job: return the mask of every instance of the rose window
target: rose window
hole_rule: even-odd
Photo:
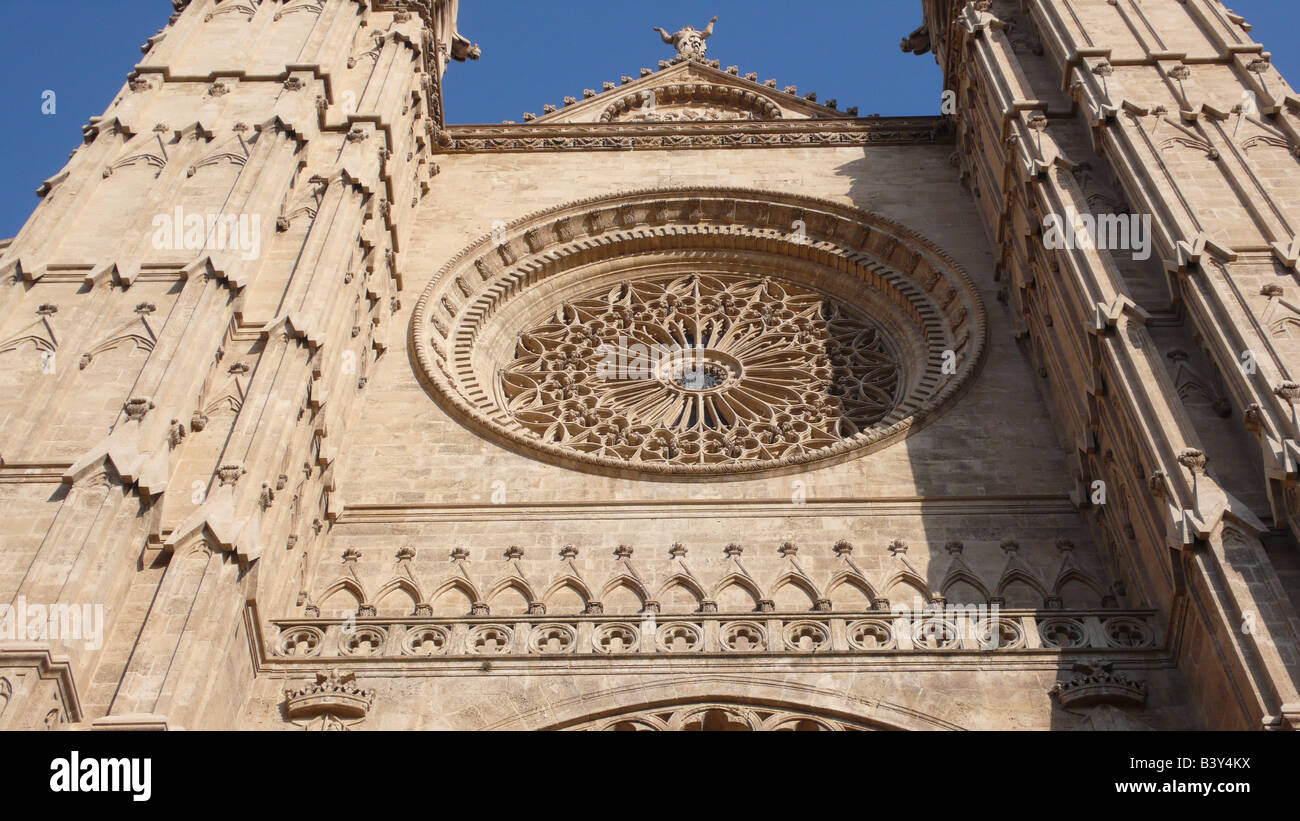
[[[863,314],[820,292],[769,277],[685,274],[635,280],[567,300],[541,322],[520,334],[513,359],[502,368],[500,382],[510,417],[539,441],[594,455],[626,461],[697,465],[774,460],[811,453],[851,438],[882,419],[896,404],[900,369],[881,331]]]
[[[860,455],[906,436],[931,418],[970,381],[984,349],[983,307],[969,280],[951,259],[902,227],[861,211],[818,200],[739,190],[671,189],[584,201],[520,219],[460,252],[431,280],[412,314],[411,337],[420,377],[445,410],[502,445],[574,468],[669,477],[698,474],[727,478]]]

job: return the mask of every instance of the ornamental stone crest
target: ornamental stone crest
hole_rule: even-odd
[[[707,39],[712,36],[718,17],[714,16],[704,30],[698,30],[691,26],[686,26],[675,33],[670,34],[667,30],[659,27],[653,27],[661,36],[665,43],[673,45],[677,51],[677,55],[672,62],[678,62],[688,60],[700,60],[705,57],[707,50]]]
[[[330,670],[316,672],[316,681],[299,688],[285,689],[285,711],[291,721],[306,729],[327,730],[345,730],[364,719],[372,706],[375,698],[375,690],[362,688],[357,684],[355,673],[343,671]]]

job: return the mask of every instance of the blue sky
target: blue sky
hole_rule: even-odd
[[[901,53],[898,41],[921,21],[920,0],[829,0],[792,3],[787,0],[657,0],[651,3],[627,0],[461,0],[461,31],[485,50],[480,62],[453,65],[446,78],[446,106],[450,122],[496,122],[521,119],[524,110],[541,114],[543,103],[561,104],[565,95],[581,96],[582,91],[653,66],[674,53],[650,28],[655,25],[674,31],[687,24],[702,28],[714,14],[720,17],[709,56],[787,85],[839,99],[841,107],[858,106],[863,114],[937,114],[941,76],[931,54],[920,57]],[[0,111],[5,112],[0,133],[0,238],[14,236],[37,203],[34,191],[44,179],[58,172],[81,139],[81,125],[103,111],[141,55],[138,46],[164,25],[173,8],[170,0],[6,0],[0,54]],[[1231,0],[1230,5],[1262,31],[1276,34],[1263,40],[1281,71],[1295,84],[1300,83],[1300,4],[1292,0]],[[48,89],[57,93],[55,114],[41,114],[42,94]]]

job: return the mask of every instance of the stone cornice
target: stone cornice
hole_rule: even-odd
[[[667,502],[650,501],[591,504],[583,502],[524,503],[503,505],[383,504],[349,504],[337,525],[507,519],[514,521],[547,521],[579,518],[590,520],[637,518],[718,518],[769,515],[808,517],[919,515],[923,510],[926,516],[1013,515],[1077,515],[1069,496],[1045,496],[1007,497],[941,497],[811,500],[793,506],[789,499]]]
[[[659,149],[858,146],[882,144],[947,144],[953,140],[949,122],[943,117],[892,117],[840,120],[728,121],[675,123],[533,123],[518,125],[452,125],[447,130],[454,142],[449,153],[519,152],[565,150],[646,150]]]
[[[71,662],[66,656],[53,653],[47,645],[41,642],[10,642],[0,649],[0,666],[32,669],[42,681],[55,681],[59,690],[60,699],[69,723],[75,724],[83,720],[83,713]]]

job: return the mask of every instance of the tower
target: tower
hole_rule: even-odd
[[[931,44],[957,98],[958,164],[998,258],[997,275],[1021,343],[1038,368],[1055,426],[1070,456],[1075,498],[1128,591],[1166,614],[1169,657],[1186,681],[1197,724],[1204,727],[1294,728],[1296,720],[1296,500],[1290,443],[1295,437],[1291,290],[1295,289],[1300,214],[1289,191],[1298,171],[1300,99],[1274,68],[1244,19],[1214,0],[1138,3],[1127,0],[927,3],[919,51]],[[1106,504],[1093,504],[1093,487],[1106,490]]]
[[[189,0],[158,35],[18,236],[0,248],[0,420],[0,602],[0,727],[316,729],[734,729],[1289,728],[1297,720],[1294,414],[1290,370],[1296,231],[1297,97],[1219,0],[923,0],[924,21],[902,48],[939,59],[948,90],[943,117],[874,118],[711,57],[715,24],[658,30],[666,59],[498,126],[445,124],[440,89],[448,63],[480,56],[457,30],[457,0]]]

